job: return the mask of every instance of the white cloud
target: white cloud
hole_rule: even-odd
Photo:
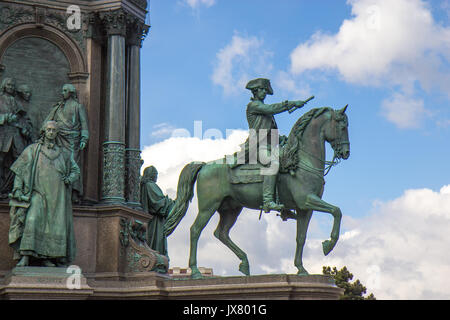
[[[419,127],[425,115],[431,114],[425,109],[424,105],[424,101],[422,99],[414,98],[397,93],[396,92],[393,96],[387,99],[383,100],[381,107],[382,114],[384,115],[387,120],[395,124],[400,128],[415,128]]]
[[[309,85],[303,81],[295,78],[291,73],[284,71],[279,71],[275,79],[276,86],[284,93],[285,92],[293,96],[296,100],[304,98],[311,96],[311,89]]]
[[[358,219],[358,227],[344,234],[339,241],[338,245],[329,257],[320,258],[316,256],[308,256],[304,263],[314,269],[318,270],[324,265],[330,265],[340,267],[346,266],[368,289],[368,293],[373,292],[378,299],[450,299],[450,294],[447,289],[450,285],[450,281],[446,275],[450,272],[450,257],[445,253],[450,244],[450,239],[447,234],[450,229],[450,185],[446,185],[437,192],[425,188],[405,191],[403,195],[396,199],[386,202],[378,202],[369,217]],[[343,226],[346,222],[344,217]]]
[[[163,190],[171,189],[176,190],[178,180],[178,176],[184,166],[193,161],[210,161],[221,158],[225,155],[233,153],[240,150],[240,146],[248,136],[248,132],[244,130],[233,130],[228,133],[226,137],[215,139],[202,139],[198,137],[172,137],[161,142],[143,148],[142,155],[144,162],[142,169],[153,164],[159,172],[159,179],[158,183]]]
[[[162,137],[166,137],[172,135],[172,134],[177,128],[172,125],[168,123],[161,123],[153,126],[153,131],[151,132],[151,136],[160,138]]]
[[[193,9],[195,9],[203,5],[207,7],[209,7],[213,6],[216,2],[215,0],[184,0],[182,1]]]
[[[262,48],[263,44],[263,40],[253,37],[246,37],[235,34],[232,38],[231,42],[223,48],[217,53],[212,78],[213,83],[222,87],[225,94],[230,95],[243,90],[247,82],[253,78],[263,77],[269,73],[273,66],[269,62],[268,58],[272,56],[271,52]]]
[[[368,216],[360,218],[351,217],[344,215],[342,222],[342,234],[334,250],[324,258],[320,243],[330,235],[332,217],[319,213],[314,213],[310,225],[303,255],[304,266],[311,273],[320,274],[324,265],[340,267],[346,266],[368,289],[368,293],[373,292],[378,299],[450,299],[450,281],[447,276],[450,272],[450,256],[446,253],[450,245],[448,234],[450,227],[450,184],[436,191],[425,188],[407,190],[399,197],[390,201],[375,201]],[[295,222],[291,220],[284,222],[273,213],[263,215],[259,221],[259,211],[244,209],[230,233],[232,240],[247,253],[252,274],[279,273],[295,273],[294,261],[296,229]],[[158,183],[166,194],[174,198],[179,174],[184,165],[192,161],[210,161],[239,150],[239,145],[247,138],[247,132],[243,130],[236,130],[225,139],[200,139],[195,137],[171,138],[160,143],[145,147],[143,152],[144,166],[155,165],[160,172]],[[198,265],[205,267],[212,267],[216,275],[240,275],[238,269],[239,259],[212,235],[218,223],[217,213],[210,221],[200,237],[198,253]],[[189,229],[197,214],[197,199],[195,195],[185,217],[168,240],[170,260],[171,266],[187,267],[189,254]]]
[[[450,29],[438,24],[434,21],[427,3],[421,0],[349,0],[352,10],[352,18],[344,20],[336,34],[315,33],[307,42],[299,44],[291,54],[291,71],[295,76],[309,70],[335,71],[347,82],[361,85],[399,87],[403,96],[408,95],[410,100],[413,95],[415,85],[419,84],[421,88],[427,91],[435,89],[450,96]],[[423,103],[416,103],[402,108],[409,108],[418,107],[412,111],[423,114]],[[386,116],[390,116],[392,121],[392,114],[388,112]],[[394,121],[401,126],[405,123]],[[411,119],[412,123],[416,123],[417,119]],[[397,104],[401,101],[397,98]]]

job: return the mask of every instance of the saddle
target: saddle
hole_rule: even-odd
[[[224,163],[228,163],[228,174],[229,182],[232,184],[263,183],[263,177],[260,173],[260,169],[266,167],[260,163],[254,164],[246,163],[240,164],[238,160],[239,156],[237,152],[231,156],[231,163],[225,161],[229,161],[224,159]],[[283,144],[280,144],[280,162],[279,173],[289,173],[292,166],[290,157],[290,150],[286,150],[286,142],[287,138],[284,137]],[[247,151],[249,150],[245,150],[245,162],[247,162],[249,157]]]
[[[244,164],[236,166],[228,166],[228,179],[231,184],[240,184],[259,183],[263,183],[263,177],[260,173],[260,169],[264,167],[259,164]]]

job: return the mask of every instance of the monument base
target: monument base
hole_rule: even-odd
[[[9,300],[50,300],[59,299],[68,300],[72,299],[81,300],[86,299],[92,295],[94,291],[87,283],[86,278],[81,274],[81,270],[77,269],[54,267],[16,267],[6,274],[3,286],[0,286],[0,297]]]
[[[166,281],[165,283],[167,294],[169,299],[182,299],[199,300],[203,299],[222,300],[337,300],[342,295],[344,290],[336,286],[332,277],[321,275],[300,276],[285,274],[278,274],[274,275],[237,276],[229,277],[213,277],[201,279],[181,279]]]
[[[15,268],[5,276],[5,283],[0,288],[0,299],[14,300],[23,299],[78,299],[96,299],[121,300],[134,299],[171,300],[337,300],[343,293],[343,289],[336,287],[331,277],[320,275],[301,276],[281,274],[277,275],[239,276],[227,277],[213,277],[202,279],[173,279],[168,276],[155,272],[141,272],[125,274],[115,273],[106,273],[86,275],[81,275],[80,282],[76,283],[70,278],[71,273],[66,272],[66,268],[23,267],[24,268]]]
[[[265,275],[220,277],[210,276],[200,279],[181,278],[179,274],[173,277],[169,276],[169,263],[168,259],[149,248],[144,242],[146,226],[151,216],[140,211],[122,206],[74,206],[74,226],[77,243],[77,258],[72,262],[74,270],[65,268],[25,267],[14,267],[18,261],[13,261],[13,250],[8,244],[9,218],[9,205],[5,202],[0,202],[0,299],[162,299],[167,300],[196,299],[225,300],[229,299],[238,300],[254,299],[258,300],[337,299],[343,294],[343,289],[336,287],[331,276],[319,275],[302,276],[281,274],[277,275]],[[71,280],[80,282],[78,287],[76,283],[70,285]],[[73,276],[82,271],[78,280]]]

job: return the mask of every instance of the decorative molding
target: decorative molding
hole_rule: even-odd
[[[11,44],[20,39],[28,37],[38,37],[43,38],[55,44],[63,51],[69,62],[70,66],[70,73],[79,75],[87,72],[87,64],[85,60],[85,57],[76,42],[63,31],[53,26],[45,25],[41,28],[37,28],[34,24],[27,23],[23,24],[17,25],[10,28],[0,36],[0,60],[3,55]]]
[[[114,203],[122,203],[126,200],[124,199],[125,171],[125,147],[124,143],[112,141],[108,141],[103,144],[104,163],[103,168],[102,199],[103,202]]]
[[[113,35],[117,35],[126,36],[127,22],[127,13],[121,9],[109,11],[99,13],[99,16],[102,22],[106,32],[108,36]]]
[[[121,229],[120,232],[120,242],[123,248],[129,245],[131,239],[137,244],[141,245],[145,242],[147,230],[145,224],[138,220],[134,219],[130,219],[122,217],[120,220]]]
[[[140,174],[140,170],[144,161],[141,158],[141,151],[138,149],[132,149],[130,148],[126,150],[126,197],[125,197],[128,204],[132,206],[140,206],[140,192],[139,188]]]
[[[67,27],[67,14],[64,12],[55,11],[51,10],[47,10],[44,17],[44,24],[50,25],[55,27],[63,31],[76,41],[76,42],[85,53],[86,47],[84,33],[81,25],[79,29],[69,30]],[[82,24],[85,20],[85,14],[81,13],[81,18]]]
[[[22,6],[14,6],[6,4],[0,4],[0,30],[6,29],[14,25],[33,22],[35,21],[35,11],[31,9],[26,8]]]
[[[128,20],[127,29],[127,39],[126,39],[128,44],[137,46],[142,47],[142,43],[145,39],[148,34],[150,27],[142,22],[137,18],[130,17]]]
[[[2,4],[0,6],[0,31],[9,28],[27,23],[33,23],[35,28],[44,28],[46,25],[54,27],[68,36],[75,42],[84,53],[86,50],[85,40],[83,28],[71,30],[67,29],[67,13],[64,11],[49,9],[45,7],[36,5],[32,6],[24,5]],[[85,21],[85,14],[81,13],[81,21]]]
[[[147,0],[129,0],[129,1],[137,6],[142,9],[147,9]]]
[[[148,246],[145,240],[147,237],[147,225],[138,220],[121,217],[120,222],[121,228],[120,232],[121,256],[126,258],[125,272],[127,273],[156,271],[162,273],[168,273],[168,258],[159,254]]]
[[[82,82],[86,81],[89,77],[89,73],[87,72],[71,72],[67,74],[69,75],[68,76],[71,81],[75,83],[78,82]]]
[[[114,10],[113,11],[101,12],[98,14],[99,18],[103,25],[105,31],[107,35],[120,35],[126,37],[129,44],[135,45],[142,46],[142,42],[146,37],[148,33],[150,27],[143,22],[137,17],[133,15],[122,9]]]

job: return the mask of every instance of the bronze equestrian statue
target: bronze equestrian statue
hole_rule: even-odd
[[[350,147],[348,132],[348,120],[345,107],[339,110],[326,107],[312,109],[297,120],[279,153],[279,172],[276,184],[278,203],[274,203],[275,210],[280,209],[282,218],[294,218],[297,223],[296,250],[294,263],[300,276],[308,274],[302,263],[302,256],[307,230],[313,211],[329,212],[334,218],[330,239],[322,242],[323,252],[326,256],[335,246],[339,237],[342,214],[340,208],[321,199],[324,189],[324,174],[340,159],[349,159]],[[175,204],[165,224],[165,235],[170,235],[184,216],[193,197],[193,188],[196,181],[199,213],[190,229],[190,250],[189,265],[194,279],[202,277],[197,267],[197,245],[201,233],[215,212],[219,212],[220,220],[214,235],[237,255],[241,261],[239,270],[246,275],[251,274],[247,255],[229,238],[229,232],[244,207],[259,210],[264,209],[264,166],[260,164],[249,164],[231,165],[224,159],[208,162],[194,162],[187,164],[180,173]],[[325,160],[325,142],[330,143],[334,151],[334,157],[331,163]],[[306,101],[285,102],[285,111],[296,109]],[[254,172],[253,175],[242,176],[241,172]],[[255,170],[258,166],[261,170]]]

